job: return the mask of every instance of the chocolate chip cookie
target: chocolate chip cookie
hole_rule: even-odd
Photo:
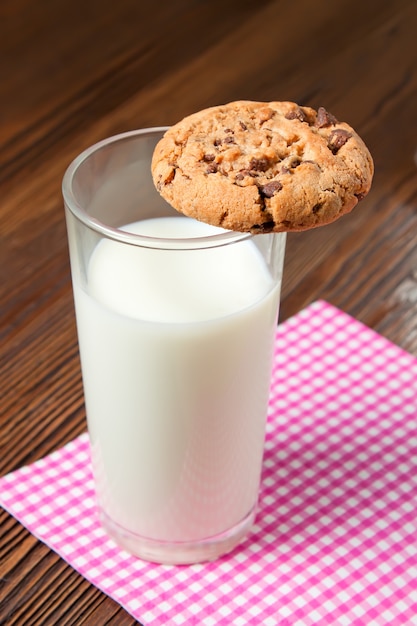
[[[373,162],[367,147],[355,131],[347,124],[339,121],[323,108],[315,109],[290,102],[269,102],[236,101],[226,105],[209,108],[188,116],[168,130],[155,149],[152,164],[153,180],[160,194],[176,209],[188,216],[230,230],[257,232],[301,231],[329,223],[352,210],[370,189],[373,173]]]

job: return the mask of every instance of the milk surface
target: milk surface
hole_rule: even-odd
[[[87,290],[75,282],[74,287],[88,423],[92,445],[93,464],[100,506],[113,521],[133,533],[156,540],[192,542],[224,532],[243,520],[256,504],[261,468],[274,336],[280,285],[273,281],[262,257],[251,239],[229,245],[201,250],[157,250],[126,245],[110,240],[101,240],[89,261]],[[213,227],[181,217],[149,219],[123,228],[149,236],[178,237],[200,237],[214,232]]]

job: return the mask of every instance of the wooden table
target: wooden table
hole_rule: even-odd
[[[3,0],[0,5],[0,173],[1,371],[0,475],[32,462],[71,440],[86,429],[62,200],[60,186],[65,167],[82,149],[109,135],[139,127],[167,125],[200,108],[237,99],[288,99],[316,107],[322,105],[357,129],[374,155],[376,171],[372,192],[353,213],[330,226],[289,236],[280,320],[286,319],[317,298],[328,300],[417,356],[417,3],[413,0],[266,1],[237,0],[87,0],[80,2],[65,0]],[[98,591],[2,510],[0,514],[0,623],[9,625],[68,624],[131,624],[135,621],[110,599]]]

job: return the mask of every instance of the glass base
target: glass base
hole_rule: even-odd
[[[233,550],[248,534],[255,518],[255,507],[241,522],[225,532],[197,542],[167,542],[146,538],[125,529],[116,523],[104,512],[100,510],[100,517],[103,528],[119,546],[133,555],[147,561],[162,564],[178,565],[198,563],[206,561],[212,561]]]

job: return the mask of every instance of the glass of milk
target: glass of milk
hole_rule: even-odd
[[[247,234],[227,231],[181,216],[160,197],[153,185],[150,168],[153,150],[166,128],[154,128],[125,133],[100,142],[83,152],[68,168],[63,183],[76,314],[88,426],[97,499],[102,525],[117,543],[131,553],[148,561],[179,564],[212,560],[232,550],[247,536],[255,518],[261,471],[275,329],[277,320],[286,234]]]

